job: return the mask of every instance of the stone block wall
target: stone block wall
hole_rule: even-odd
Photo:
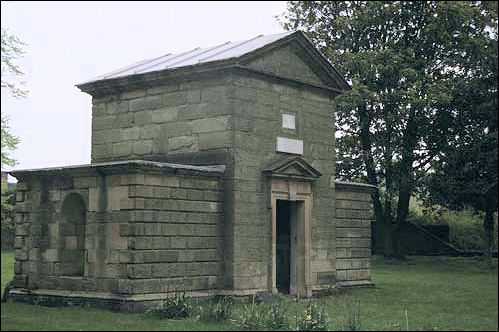
[[[220,288],[219,280],[222,274],[223,255],[222,200],[221,184],[218,179],[181,177],[166,177],[155,175],[146,175],[143,182],[134,184],[129,187],[129,199],[135,201],[135,209],[133,221],[126,231],[128,239],[127,270],[127,279],[121,287],[120,291],[135,294],[170,292],[177,290],[211,290]]]
[[[262,174],[263,168],[284,154],[276,153],[276,136],[304,140],[304,158],[324,174],[314,185],[314,198],[312,212],[312,272],[314,283],[330,284],[334,278],[335,246],[332,240],[335,236],[334,219],[330,212],[334,207],[334,187],[331,183],[334,176],[334,97],[331,92],[278,80],[274,80],[233,70],[216,76],[192,81],[172,80],[162,85],[105,96],[93,98],[92,162],[126,159],[158,160],[188,164],[211,164],[222,163],[227,166],[224,187],[226,202],[224,212],[226,236],[224,240],[224,288],[238,290],[268,290],[268,285],[271,232],[271,214],[268,182]],[[248,64],[250,68],[268,67],[271,73],[293,79],[293,71],[297,78],[317,81],[308,67],[296,56],[286,63],[275,60],[281,57],[270,54],[264,60]],[[293,130],[282,128],[282,113],[295,115],[297,128]]]
[[[321,177],[313,183],[312,229],[311,270],[313,284],[331,284],[331,276],[334,276],[336,254],[334,217],[331,212],[335,205],[334,188],[330,183],[334,173],[334,102],[331,95],[308,89],[304,86],[291,86],[284,82],[267,80],[256,76],[234,75],[233,83],[234,87],[234,148],[233,152],[234,166],[233,173],[229,172],[233,202],[226,218],[232,221],[230,232],[234,243],[227,243],[228,250],[226,258],[232,265],[232,270],[226,273],[233,278],[228,286],[237,289],[267,289],[271,265],[269,263],[271,248],[271,213],[269,180],[262,175],[263,169],[278,158],[287,155],[276,151],[276,137],[283,137],[303,140],[304,144],[303,158],[322,173]],[[284,129],[281,122],[283,113],[295,115],[297,130]]]
[[[194,81],[182,80],[174,80],[160,85],[93,98],[92,119],[92,149],[91,158],[92,162],[132,159],[157,160],[164,156],[185,153],[194,153],[225,149],[232,146],[232,137],[230,133],[232,108],[228,101],[232,91],[230,87],[231,76],[223,76]]]
[[[336,204],[335,208],[336,218],[336,278],[338,283],[346,285],[354,285],[357,283],[363,283],[370,282],[371,235],[371,223],[374,219],[374,212],[372,203],[371,192],[376,189],[372,186],[352,183],[336,182]]]
[[[108,293],[126,295],[164,292],[178,290],[205,290],[218,288],[223,254],[221,245],[223,236],[221,207],[223,199],[219,174],[194,174],[173,172],[164,174],[157,171],[137,170],[133,172],[118,165],[95,166],[90,169],[82,168],[51,171],[21,176],[18,185],[16,219],[15,287],[25,289],[42,289],[66,291]],[[83,244],[82,248],[72,225],[63,221],[73,218],[64,215],[64,202],[73,195],[81,197],[85,212]],[[77,249],[83,249],[84,257],[84,267],[81,274],[74,273],[75,268],[66,264],[79,261],[69,259]]]

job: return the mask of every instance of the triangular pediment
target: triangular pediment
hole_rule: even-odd
[[[307,180],[314,180],[321,176],[321,173],[301,157],[297,156],[298,157],[287,157],[276,161],[272,163],[265,168],[263,172],[268,176],[284,178],[289,178]]]
[[[316,48],[304,33],[298,31],[286,37],[240,57],[239,63],[244,67],[275,76],[294,80],[315,85],[328,87],[343,91],[350,88],[344,77]]]
[[[327,85],[327,83],[318,76],[314,71],[300,56],[290,45],[286,45],[278,49],[270,51],[248,62],[246,65],[249,68],[268,73],[270,73],[276,76],[282,77],[318,85]]]

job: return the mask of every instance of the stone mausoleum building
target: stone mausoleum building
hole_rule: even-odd
[[[315,292],[338,286],[370,286],[370,224],[373,217],[371,195],[375,187],[335,181],[334,98],[350,87],[345,80],[302,32],[288,32],[258,37],[146,60],[78,85],[82,91],[93,96],[91,165],[16,171],[10,173],[17,178],[16,241],[14,289],[10,293],[14,300],[30,301],[36,298],[67,299],[113,304],[124,310],[135,310],[162,300],[175,291],[184,291],[192,297],[218,294],[249,295],[261,292],[294,294],[300,297],[309,297]]]

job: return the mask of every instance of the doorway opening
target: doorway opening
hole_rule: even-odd
[[[296,282],[297,268],[296,264],[297,250],[297,222],[296,209],[297,203],[292,201],[284,200],[277,200],[276,231],[276,287],[278,292],[285,294],[296,294]]]

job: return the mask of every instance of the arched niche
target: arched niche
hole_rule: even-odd
[[[58,248],[61,266],[60,273],[66,276],[84,276],[86,258],[85,241],[86,212],[87,210],[83,197],[78,193],[70,193],[65,198],[62,204],[61,211],[61,216],[59,228],[59,243]]]

